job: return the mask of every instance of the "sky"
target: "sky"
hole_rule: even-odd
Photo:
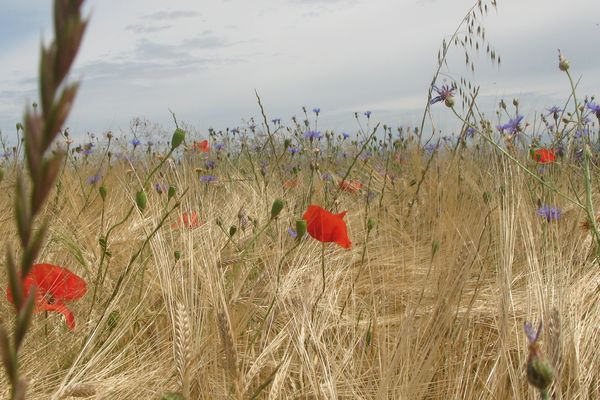
[[[303,120],[302,106],[321,109],[318,128],[352,132],[358,128],[353,112],[372,111],[370,124],[377,122],[395,127],[419,124],[427,98],[427,91],[437,64],[437,53],[443,39],[451,36],[474,0],[185,0],[86,0],[83,14],[91,19],[69,80],[81,80],[81,87],[67,125],[72,135],[82,137],[87,131],[99,135],[108,131],[128,133],[133,117],[143,118],[168,130],[174,128],[169,109],[182,121],[203,133],[210,129],[244,126],[251,117],[261,119],[254,91],[259,93],[269,119],[280,118],[287,124],[294,115]],[[448,67],[442,70],[446,84],[463,76],[480,86],[479,102],[490,115],[500,99],[520,98],[522,112],[528,119],[550,106],[564,104],[570,92],[567,78],[557,69],[559,48],[570,61],[572,74],[579,81],[578,96],[600,94],[600,53],[597,49],[600,37],[600,7],[595,0],[498,0],[498,7],[482,19],[487,39],[502,59],[500,67],[492,64],[483,51],[475,59],[475,74],[464,69],[464,51],[452,49]],[[48,41],[52,37],[51,0],[2,0],[0,19],[0,130],[10,141],[26,106],[37,100],[37,74],[40,40]],[[437,129],[454,130],[456,122],[442,105],[432,108]]]

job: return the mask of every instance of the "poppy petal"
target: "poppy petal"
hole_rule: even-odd
[[[65,321],[67,326],[69,330],[74,330],[75,326],[75,321],[74,314],[67,308],[65,304],[57,300],[54,304],[47,303],[40,305],[39,310],[48,311],[52,311],[61,313],[65,317]]]
[[[346,215],[346,211],[338,214],[331,213],[316,205],[310,205],[302,218],[307,221],[307,231],[312,237],[324,243],[334,242],[345,248],[351,248],[351,243],[347,234],[347,227],[342,218]]]

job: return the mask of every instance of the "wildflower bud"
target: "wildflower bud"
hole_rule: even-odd
[[[273,202],[271,210],[271,219],[273,219],[277,217],[280,213],[282,210],[284,206],[284,204],[283,200],[279,199],[277,199]]]
[[[179,128],[177,128],[173,134],[171,144],[171,148],[172,150],[180,146],[183,141],[185,138],[185,131]]]
[[[562,71],[568,71],[570,64],[569,66],[569,61],[565,58],[559,50],[559,69]]]
[[[217,217],[216,220],[216,222],[217,226],[222,227],[223,223],[222,219],[221,217]]]
[[[530,352],[529,358],[527,364],[527,377],[530,384],[544,392],[552,383],[554,376],[554,370],[545,358],[539,352]]]
[[[5,173],[3,168],[0,168],[0,183],[3,180],[4,176]]]
[[[451,96],[449,96],[445,98],[444,102],[447,107],[452,108],[454,107],[455,102],[453,97]]]
[[[307,224],[305,220],[303,219],[301,220],[297,220],[296,222],[296,226],[297,240],[300,240],[306,233],[307,228]]]
[[[500,107],[505,110],[506,110],[506,104],[503,99],[500,102]]]
[[[105,201],[107,194],[107,189],[103,184],[99,189],[99,193],[102,200]]]
[[[483,200],[485,204],[489,204],[489,203],[491,200],[491,196],[490,192],[486,191],[483,194]]]
[[[161,400],[185,400],[185,399],[182,394],[173,392],[169,392],[162,395]]]
[[[137,206],[140,211],[144,211],[147,205],[147,198],[146,194],[144,190],[143,190],[136,192],[136,202]]]
[[[520,106],[519,105],[519,100],[515,98],[514,100],[513,98],[513,105],[516,107]]]
[[[376,223],[374,219],[370,218],[367,221],[367,229],[369,233],[374,227]]]
[[[232,237],[234,236],[237,231],[237,227],[234,225],[232,225],[229,229],[229,236]]]
[[[174,257],[176,262],[180,260],[181,256],[181,251],[177,250],[174,253]]]
[[[175,187],[171,185],[168,189],[168,200],[169,200],[174,197],[176,193],[176,189]]]
[[[120,315],[118,311],[114,310],[109,315],[107,320],[107,324],[110,331],[115,330],[114,329],[117,325],[120,319]]]
[[[438,240],[434,240],[432,243],[432,258],[439,250],[440,246],[440,242]]]
[[[291,145],[292,142],[290,138],[284,140],[284,149],[288,149]]]

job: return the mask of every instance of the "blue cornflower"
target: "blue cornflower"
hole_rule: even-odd
[[[155,191],[159,194],[161,194],[167,190],[168,189],[166,185],[164,184],[159,183],[155,183],[154,186]]]
[[[201,175],[200,177],[200,181],[204,183],[208,183],[217,181],[217,177],[213,175]]]
[[[371,111],[365,111],[364,114],[369,120],[371,113]]]
[[[474,129],[476,128],[470,127],[466,130],[465,134],[467,138],[473,138],[475,134],[476,130]]]
[[[349,138],[350,136],[351,135],[346,132],[343,132],[342,135],[343,139],[345,140]]]
[[[216,161],[212,160],[206,160],[205,163],[205,167],[208,169],[214,169],[216,165]]]
[[[134,148],[140,145],[141,143],[141,142],[138,138],[134,138],[130,143],[132,144]]]
[[[6,159],[11,157],[13,154],[13,153],[9,151],[5,151],[2,155],[2,157]]]
[[[297,232],[293,229],[290,227],[288,227],[287,232],[292,239],[296,239],[297,237]]]
[[[92,154],[93,152],[93,151],[90,147],[89,149],[85,149],[83,152],[84,155],[88,156]]]
[[[370,151],[365,151],[365,152],[361,154],[359,158],[360,158],[361,161],[368,161],[372,156],[374,154]]]
[[[520,124],[522,120],[524,117],[520,115],[518,115],[513,119],[509,120],[506,124],[496,126],[497,129],[503,134],[505,130],[506,132],[512,134],[516,133],[521,130],[520,125]]]
[[[275,118],[270,121],[275,125],[277,125],[281,124],[281,119],[279,118]]]
[[[290,154],[294,155],[300,152],[300,150],[299,148],[290,146],[290,147],[287,148],[287,150]]]
[[[587,103],[586,107],[594,113],[595,113],[598,118],[600,118],[600,105],[599,105],[594,102],[591,102]]]
[[[320,131],[316,131],[313,130],[305,132],[304,137],[311,140],[311,141],[315,139],[320,140],[322,137],[322,135]]]
[[[333,179],[332,175],[330,173],[326,172],[321,175],[321,179],[324,181],[332,181]]]
[[[446,105],[451,106],[453,105],[453,101],[452,96],[453,98],[454,93],[453,93],[456,88],[454,86],[444,85],[440,88],[434,85],[433,88],[437,93],[439,95],[431,99],[430,104],[434,105],[433,104],[444,101]]]
[[[548,222],[556,221],[561,217],[562,213],[562,211],[558,208],[552,206],[544,205],[537,210],[537,215],[538,215],[545,218]]]
[[[213,147],[216,151],[220,151],[224,148],[224,144],[222,143],[215,143]]]
[[[428,143],[424,148],[425,152],[429,154],[431,154],[435,151],[436,151],[438,147],[438,143]]]
[[[102,177],[101,175],[97,174],[98,175],[93,175],[87,178],[87,184],[92,185],[94,185],[101,181]]]
[[[321,110],[320,108],[315,108],[314,107],[313,112],[318,116]]]
[[[554,119],[558,118],[558,114],[562,113],[563,110],[559,107],[557,106],[553,106],[547,109],[548,113],[547,116],[553,115]]]
[[[239,134],[239,128],[233,128],[229,131],[231,131],[231,133],[235,135],[235,134]]]

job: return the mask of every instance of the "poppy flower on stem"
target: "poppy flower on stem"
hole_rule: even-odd
[[[58,312],[64,315],[67,326],[72,331],[75,327],[75,321],[73,313],[69,310],[65,304],[66,302],[78,299],[85,295],[87,288],[85,281],[81,278],[67,269],[55,265],[43,263],[33,265],[30,271],[23,280],[24,296],[28,296],[31,290],[35,289],[35,295],[34,312],[49,311],[53,311]],[[15,303],[10,286],[7,290],[7,298],[11,303]]]
[[[350,181],[344,180],[340,182],[340,188],[345,191],[351,193],[355,193],[362,188],[363,184],[358,181]]]
[[[541,164],[545,164],[552,163],[556,161],[556,151],[552,149],[549,149],[543,148],[534,151],[531,153],[532,157],[537,163]]]
[[[338,214],[334,214],[316,205],[309,205],[303,217],[307,224],[307,231],[312,237],[324,243],[332,242],[336,243],[342,247],[349,249],[351,246],[351,242],[348,237],[347,228],[346,224],[342,218],[346,215],[346,211]]]
[[[203,141],[198,141],[193,143],[192,148],[193,150],[201,152],[209,152],[210,150],[210,148],[208,140],[201,140]]]
[[[172,229],[181,228],[197,228],[203,225],[205,221],[199,219],[198,211],[194,211],[190,213],[185,212],[180,215],[177,223],[172,224]]]

